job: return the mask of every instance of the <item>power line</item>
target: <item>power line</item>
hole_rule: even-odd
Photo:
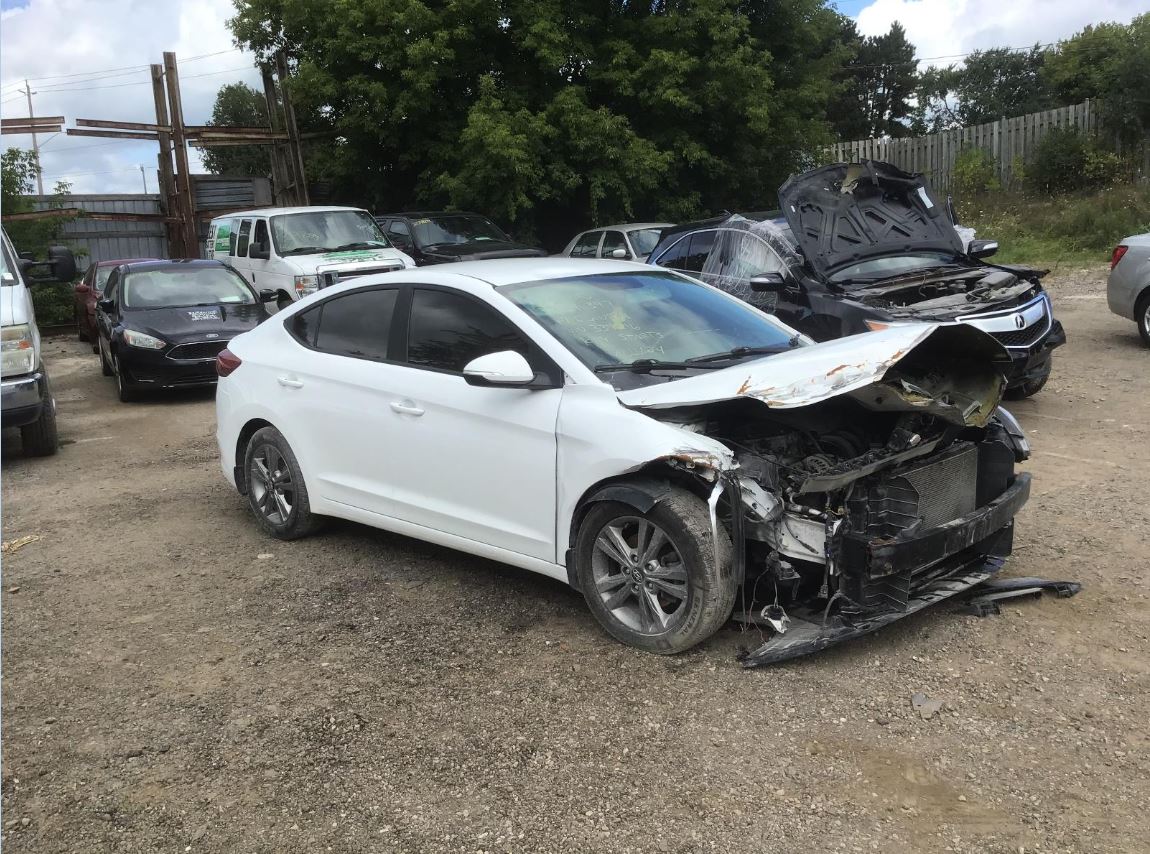
[[[113,84],[45,90],[47,94],[66,92],[87,91],[112,88],[119,88],[144,85],[151,85],[151,81],[139,81]],[[255,66],[242,66],[194,75],[186,75],[183,79],[192,79],[247,70],[255,70]]]
[[[136,171],[139,167],[136,165],[131,166],[118,169],[87,172],[79,172],[61,173],[43,176],[46,179],[71,178],[99,175],[112,174],[128,171]]]
[[[149,64],[143,64],[85,71],[59,75],[54,75],[35,78],[29,78],[29,82],[38,82],[50,80],[69,80],[73,83],[84,82],[73,78],[87,78],[96,75],[125,76],[110,73],[115,72],[128,72],[149,71]],[[180,60],[183,63],[198,61],[207,58],[237,52],[242,52],[242,48],[231,48],[223,50],[194,56]]]

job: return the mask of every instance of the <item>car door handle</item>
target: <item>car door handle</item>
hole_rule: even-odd
[[[416,416],[420,416],[424,414],[425,410],[420,408],[410,401],[393,401],[390,405],[393,411],[397,413]]]
[[[288,388],[299,389],[305,386],[303,382],[293,378],[281,376],[276,379],[281,386]]]

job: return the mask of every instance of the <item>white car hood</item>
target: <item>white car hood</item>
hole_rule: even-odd
[[[953,325],[927,324],[904,324],[880,331],[855,335],[829,342],[801,347],[790,351],[675,381],[619,392],[618,398],[626,407],[657,409],[706,404],[740,398],[755,398],[771,408],[784,409],[806,406],[836,396],[846,394],[882,380],[888,371],[912,350],[933,336],[954,340],[953,345],[958,351],[977,352],[980,344],[987,344],[988,359],[993,359],[1001,348],[984,332],[973,337]]]

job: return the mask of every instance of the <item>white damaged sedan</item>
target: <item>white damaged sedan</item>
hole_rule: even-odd
[[[317,531],[325,517],[340,517],[543,573],[581,590],[597,620],[617,639],[650,652],[676,653],[702,642],[733,617],[762,627],[764,643],[744,658],[747,665],[783,660],[872,630],[989,578],[1010,554],[1014,517],[1029,496],[1029,475],[1014,470],[1028,451],[1018,423],[999,407],[1008,355],[992,338],[971,327],[912,324],[817,345],[735,297],[676,273],[635,263],[548,258],[470,262],[369,276],[322,290],[235,339],[218,357],[217,432],[223,469],[268,534],[289,540]]]

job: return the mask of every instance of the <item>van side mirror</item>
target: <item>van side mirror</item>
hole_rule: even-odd
[[[976,239],[971,241],[967,253],[971,257],[977,259],[987,258],[993,255],[998,251],[999,245],[997,241],[993,240],[986,240]]]
[[[97,307],[102,311],[109,313],[113,311],[115,307],[115,302],[110,299],[101,299],[97,301]]]
[[[77,274],[76,262],[73,252],[65,246],[51,246],[48,250],[48,260],[53,278],[59,282],[72,282]]]
[[[757,275],[751,278],[749,283],[752,291],[760,293],[764,292],[777,293],[785,288],[786,283],[784,278],[780,273],[774,272],[768,272]]]
[[[270,257],[269,247],[262,243],[253,243],[249,245],[248,256],[251,259],[268,260]]]

